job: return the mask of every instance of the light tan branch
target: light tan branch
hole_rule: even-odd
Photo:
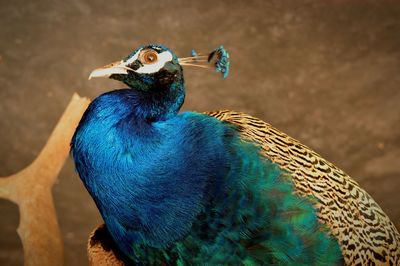
[[[51,191],[59,173],[69,153],[71,139],[74,131],[83,113],[89,104],[89,100],[74,94],[70,102],[41,152],[37,158],[27,167],[21,171],[15,174],[5,178],[0,178],[0,197],[10,200],[18,204],[20,213],[20,223],[17,231],[23,244],[25,265],[32,266],[63,265],[63,245],[59,228]]]

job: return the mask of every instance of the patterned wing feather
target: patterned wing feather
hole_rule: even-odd
[[[253,141],[262,146],[264,155],[284,169],[292,173],[294,183],[297,193],[306,196],[314,196],[317,200],[316,206],[319,221],[327,226],[331,232],[339,241],[346,265],[369,265],[373,263],[377,265],[400,265],[400,235],[394,225],[379,206],[366,191],[361,188],[354,180],[341,170],[301,143],[276,129],[264,121],[242,113],[226,110],[205,113],[222,121],[235,125],[241,133],[242,137]]]

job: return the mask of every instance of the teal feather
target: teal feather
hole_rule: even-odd
[[[217,196],[205,205],[194,223],[190,232],[185,238],[174,243],[171,247],[162,250],[145,247],[133,246],[136,258],[151,265],[162,263],[181,265],[319,265],[337,265],[342,263],[341,251],[336,240],[328,234],[326,228],[318,222],[312,198],[306,198],[295,194],[290,174],[281,170],[278,166],[260,155],[260,148],[235,136],[232,143],[232,160],[236,165],[225,178],[227,193]]]
[[[229,54],[223,46],[221,44],[221,46],[211,52],[208,57],[208,62],[211,62],[216,56],[216,60],[214,63],[215,68],[216,72],[221,72],[223,76],[224,79],[226,79],[229,73],[230,62],[229,58]],[[194,50],[193,49],[192,54],[196,54]]]

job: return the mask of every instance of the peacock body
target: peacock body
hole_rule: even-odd
[[[362,265],[370,263],[397,266],[400,262],[400,236],[393,224],[372,198],[347,175],[303,145],[262,121],[244,114],[224,111],[202,114],[190,112],[178,113],[185,95],[182,65],[205,65],[218,55],[215,65],[217,70],[227,76],[229,63],[226,51],[221,47],[207,56],[196,55],[189,58],[179,59],[166,47],[159,45],[149,45],[140,47],[123,60],[92,72],[91,77],[106,76],[123,82],[131,88],[108,92],[96,98],[86,110],[71,142],[71,148],[77,170],[85,186],[93,198],[115,243],[136,265]]]
[[[282,169],[290,173],[291,179],[294,185],[296,194],[314,198],[314,205],[319,222],[329,227],[329,233],[338,240],[346,265],[400,265],[400,235],[392,222],[370,195],[364,190],[348,175],[331,163],[309,148],[263,121],[246,114],[225,110],[206,113],[220,120],[237,126],[242,138],[252,141],[261,146],[263,154]]]

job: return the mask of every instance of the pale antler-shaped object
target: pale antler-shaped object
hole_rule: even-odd
[[[69,154],[70,146],[70,141],[77,125],[83,113],[86,109],[90,101],[86,98],[81,98],[75,93],[70,102],[41,152],[37,158],[28,166],[19,172],[8,177],[0,178],[0,198],[4,198],[10,200],[19,206],[20,218],[19,226],[17,231],[21,239],[24,251],[24,264],[27,266],[39,266],[63,265],[63,244],[58,223],[52,195],[52,188],[63,165]]]

